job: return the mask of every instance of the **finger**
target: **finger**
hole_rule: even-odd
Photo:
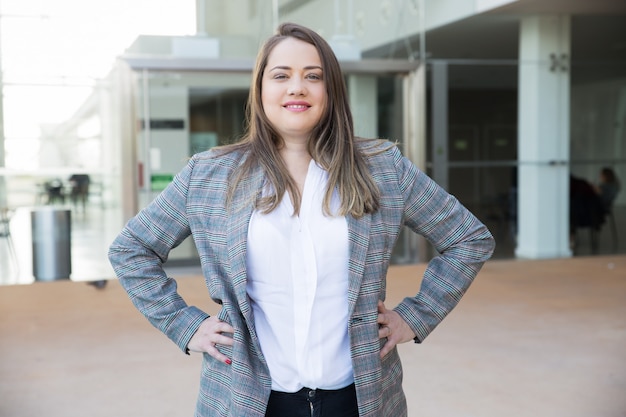
[[[215,330],[218,333],[234,333],[234,329],[231,325],[226,322],[221,321],[217,323]]]
[[[233,346],[233,338],[234,328],[226,322],[221,321],[214,316],[212,316],[203,321],[198,329],[194,334],[188,344],[188,350],[196,352],[205,352],[216,359],[225,363],[230,364],[231,360],[220,352],[216,345]]]
[[[217,344],[221,345],[232,346],[234,343],[232,336],[229,333],[228,335],[224,334],[215,334],[213,338],[212,337],[213,343],[213,344]]]
[[[233,337],[234,329],[231,325],[223,321],[218,321],[214,327],[212,337],[211,335],[212,342],[208,352],[212,356],[219,361],[230,365],[232,362],[230,358],[222,353],[219,349],[219,345],[226,346],[232,346],[234,343]]]
[[[379,339],[384,338],[389,338],[391,335],[391,329],[387,326],[381,326],[378,333],[379,335]]]
[[[388,340],[381,349],[380,354],[381,359],[385,357],[395,346],[396,344],[393,342],[389,340]]]
[[[388,320],[386,316],[387,309],[385,307],[383,302],[379,300],[378,303],[378,312],[377,323],[383,325],[387,324],[387,320]]]
[[[219,351],[219,350],[215,344],[211,344],[207,349],[206,352],[217,360],[221,362],[225,363],[229,365],[232,363],[231,359]]]

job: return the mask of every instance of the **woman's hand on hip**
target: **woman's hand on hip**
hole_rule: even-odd
[[[379,325],[379,339],[387,338],[387,341],[381,350],[380,355],[382,358],[394,348],[398,344],[407,342],[413,340],[415,336],[414,332],[396,311],[387,309],[382,301],[378,301],[378,317],[377,321]]]
[[[221,321],[215,316],[211,316],[203,321],[188,343],[188,350],[195,352],[205,352],[216,359],[227,364],[231,364],[231,359],[219,351],[216,345],[220,345],[233,346],[233,340],[232,335],[234,332],[234,328],[226,322]]]

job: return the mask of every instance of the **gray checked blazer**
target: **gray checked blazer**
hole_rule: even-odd
[[[207,314],[195,307],[187,305],[177,292],[175,281],[165,275],[162,266],[171,250],[191,234],[198,250],[209,296],[222,307],[218,317],[235,327],[233,347],[217,346],[232,359],[232,365],[223,364],[205,353],[195,417],[263,417],[271,389],[271,378],[257,337],[250,301],[246,292],[246,254],[247,232],[255,198],[264,184],[264,174],[260,168],[244,179],[229,206],[225,205],[228,186],[234,171],[244,160],[245,154],[235,152],[219,156],[212,150],[193,156],[173,181],[152,203],[131,219],[110,247],[109,258],[121,283],[137,309],[186,353],[189,341]],[[376,213],[357,219],[347,215],[350,249],[349,272],[349,335],[360,417],[401,417],[407,415],[406,401],[402,388],[402,371],[400,359],[396,348],[381,360],[379,353],[385,341],[378,338],[377,302],[385,299],[387,272],[393,247],[403,225],[426,237],[440,253],[429,262],[418,293],[403,300],[395,309],[415,332],[417,342],[421,342],[457,304],[494,248],[494,240],[487,228],[464,207],[401,154],[397,147],[387,143],[382,145],[384,151],[368,157],[369,168],[381,192],[380,208]]]

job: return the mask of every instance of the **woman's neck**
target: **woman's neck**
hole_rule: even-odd
[[[280,155],[283,160],[290,175],[295,182],[301,195],[302,194],[310,162],[312,158],[305,143],[293,143],[285,142],[279,152]]]

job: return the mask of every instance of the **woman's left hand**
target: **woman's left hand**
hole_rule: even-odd
[[[394,348],[398,344],[407,342],[412,340],[415,338],[415,334],[408,325],[396,311],[387,309],[382,301],[379,300],[378,305],[378,317],[377,321],[379,325],[379,339],[387,338],[387,341],[381,350],[380,355],[382,358]]]

